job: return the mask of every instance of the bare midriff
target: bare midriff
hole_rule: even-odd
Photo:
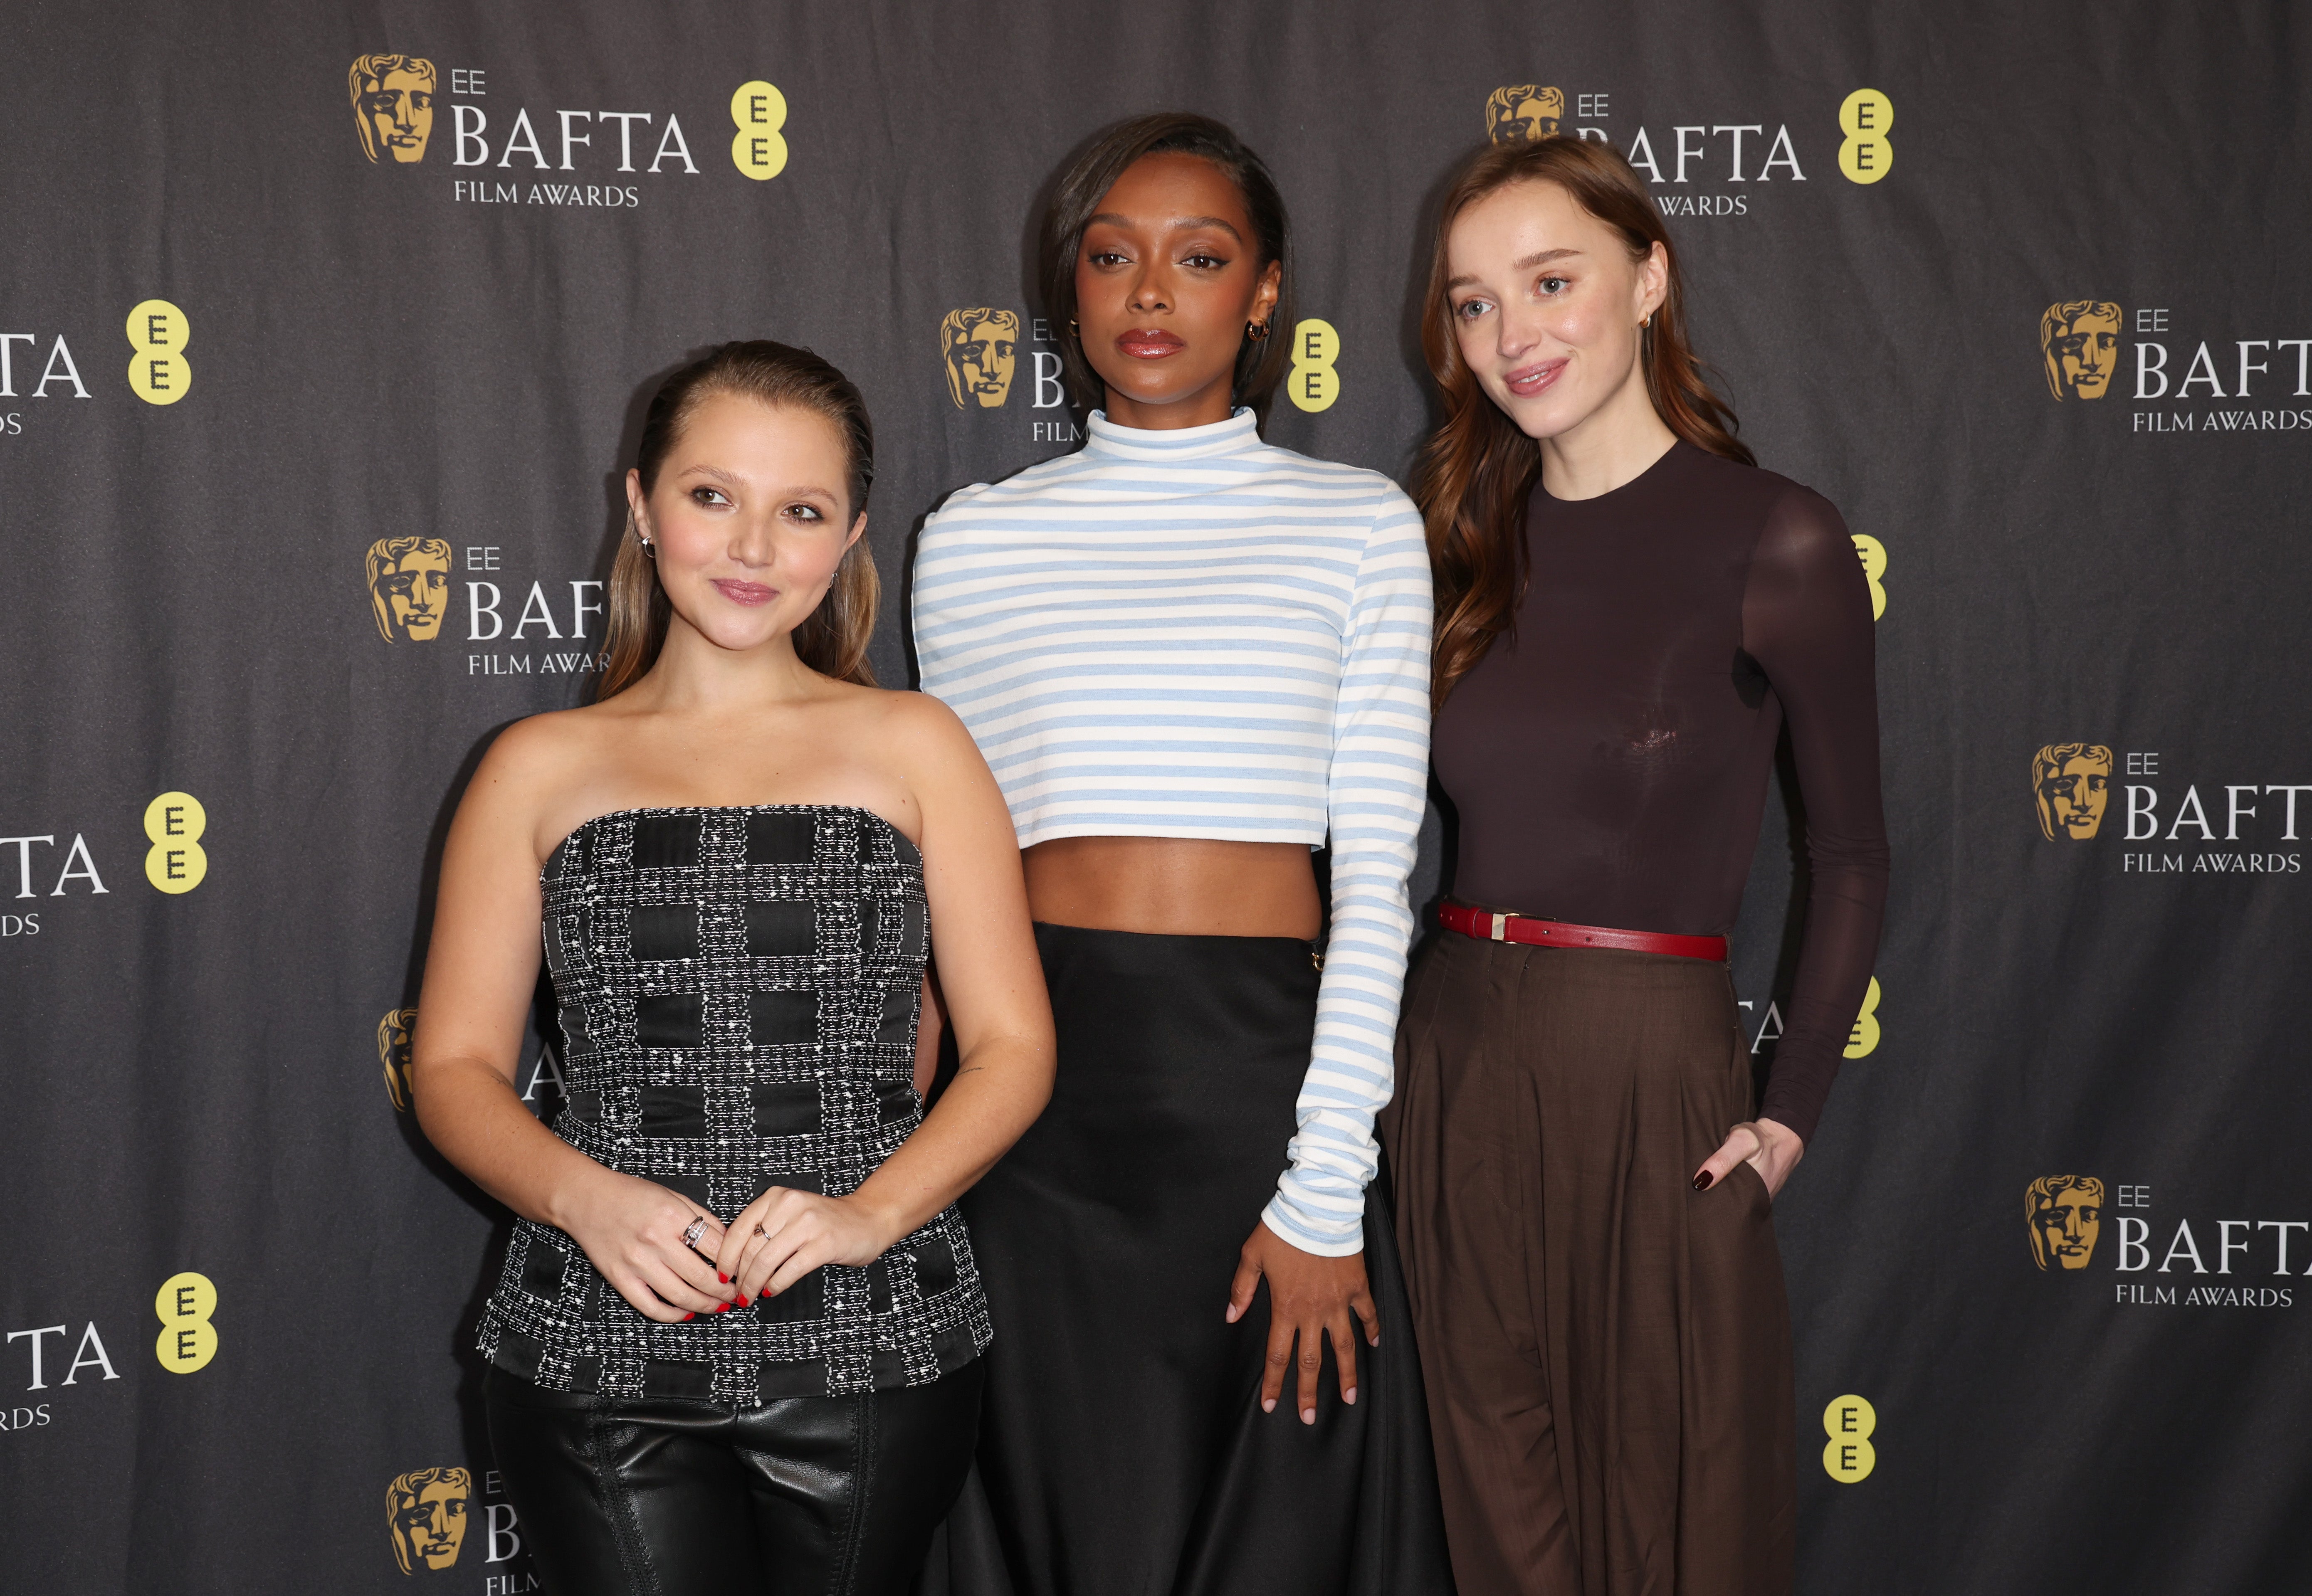
[[[1151,934],[1316,938],[1321,929],[1321,910],[1307,845],[1186,838],[1088,836],[1054,840],[1028,848],[1022,856],[1032,918],[1049,924]]]

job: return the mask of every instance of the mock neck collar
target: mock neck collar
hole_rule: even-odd
[[[1165,430],[1134,429],[1111,421],[1103,410],[1093,410],[1089,416],[1084,454],[1112,459],[1161,462],[1247,454],[1262,447],[1253,410],[1238,406],[1227,420],[1195,427]]]

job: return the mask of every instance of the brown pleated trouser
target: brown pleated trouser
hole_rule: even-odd
[[[1395,1177],[1400,1242],[1423,1369],[1459,1596],[1781,1596],[1791,1588],[1795,1508],[1794,1414],[1787,1301],[1764,1182],[1746,1163],[1705,1193],[1692,1189],[1692,1174],[1752,1108],[1751,1069],[1725,965],[1675,956],[1497,943],[1441,933],[1408,989],[1397,1051],[1397,1092],[1382,1124]]]

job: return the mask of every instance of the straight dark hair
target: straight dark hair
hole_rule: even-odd
[[[845,528],[864,510],[874,475],[872,425],[860,391],[844,374],[810,351],[768,340],[727,342],[664,379],[648,406],[635,464],[645,498],[654,487],[660,469],[693,414],[711,397],[731,395],[818,414],[834,423],[845,446],[848,502]],[[598,702],[617,694],[648,674],[663,645],[672,609],[630,510],[608,586],[605,663],[593,698]],[[830,677],[871,686],[876,684],[866,657],[880,596],[879,576],[863,535],[846,552],[820,605],[795,628],[793,646],[804,665]]]
[[[1238,189],[1254,229],[1257,272],[1274,261],[1280,266],[1280,291],[1265,340],[1246,339],[1237,353],[1231,401],[1264,413],[1289,363],[1294,289],[1289,222],[1280,193],[1265,164],[1224,123],[1186,112],[1163,112],[1127,119],[1102,131],[1062,175],[1043,218],[1039,247],[1041,292],[1046,313],[1059,342],[1064,370],[1080,402],[1091,408],[1104,402],[1106,386],[1085,357],[1076,328],[1075,271],[1083,234],[1108,191],[1129,167],[1146,155],[1176,152],[1198,157],[1218,167]]]
[[[1641,362],[1652,406],[1675,434],[1700,449],[1746,465],[1755,465],[1753,453],[1735,435],[1737,416],[1708,384],[1687,341],[1678,260],[1650,193],[1622,155],[1604,142],[1554,136],[1532,142],[1489,146],[1467,159],[1448,189],[1439,216],[1422,320],[1423,353],[1445,408],[1445,419],[1424,446],[1417,466],[1414,497],[1423,514],[1434,578],[1433,702],[1439,703],[1512,624],[1526,584],[1524,510],[1541,467],[1540,448],[1494,403],[1461,357],[1450,304],[1449,240],[1453,222],[1471,205],[1516,183],[1547,182],[1562,188],[1581,209],[1618,233],[1635,261],[1662,244],[1667,262],[1666,296],[1641,334]]]

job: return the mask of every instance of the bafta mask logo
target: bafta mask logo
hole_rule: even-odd
[[[1015,311],[981,307],[950,310],[941,322],[941,337],[947,382],[952,403],[959,408],[995,408],[1004,406],[1014,374],[1020,319]]]
[[[471,1473],[462,1467],[418,1470],[394,1478],[388,1489],[390,1523],[397,1560],[403,1574],[449,1569],[457,1563],[466,1532],[471,1487]]]
[[[370,545],[365,557],[366,579],[378,632],[388,642],[435,641],[447,614],[452,557],[450,544],[440,538],[402,536],[381,539]]]
[[[414,1008],[398,1008],[387,1012],[378,1024],[376,1037],[378,1055],[387,1089],[396,1111],[407,1112],[413,1101],[409,1075],[413,1031],[417,1011]]]
[[[2027,1221],[2034,1260],[2043,1272],[2052,1267],[2067,1271],[2087,1268],[2097,1243],[2106,1191],[2101,1180],[2091,1176],[2057,1175],[2036,1179],[2027,1190]]]
[[[1505,144],[1534,141],[1557,135],[1564,109],[1564,95],[1559,88],[1536,85],[1499,86],[1488,98],[1485,110],[1488,136],[1493,144]]]
[[[2051,304],[2042,315],[2040,336],[2045,377],[2052,395],[2059,402],[2071,398],[2089,400],[2103,398],[2117,366],[2122,313],[2119,304],[2111,301],[2079,301]]]
[[[2032,756],[2032,785],[2039,824],[2045,839],[2092,840],[2097,834],[2106,810],[2115,756],[2109,747],[2076,742],[2044,746]]]
[[[432,129],[436,83],[435,66],[428,60],[402,55],[379,54],[358,57],[349,69],[348,90],[359,136],[367,159],[374,164],[382,155],[398,164],[413,164],[423,161]]]

